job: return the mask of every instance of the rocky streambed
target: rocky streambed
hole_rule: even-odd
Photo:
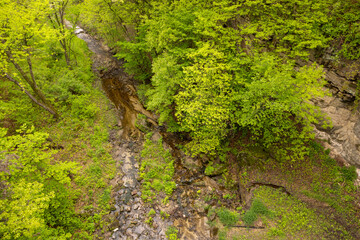
[[[151,225],[145,222],[149,218],[148,214],[152,208],[148,206],[145,206],[141,198],[140,185],[138,178],[139,164],[135,156],[140,148],[140,147],[136,142],[126,141],[115,146],[114,147],[114,157],[117,161],[119,168],[118,175],[121,180],[116,183],[115,187],[117,190],[113,194],[115,201],[115,209],[111,213],[115,222],[112,224],[115,229],[113,229],[110,239],[165,239],[165,232],[168,226],[172,225],[172,223],[169,219],[163,218],[159,218],[160,214],[156,214]]]

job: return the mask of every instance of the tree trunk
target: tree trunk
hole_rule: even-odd
[[[10,52],[6,52],[7,55],[9,60],[15,67],[18,71],[22,77],[29,85],[39,100],[36,99],[33,95],[31,95],[32,97],[29,96],[30,92],[25,92],[25,88],[21,86],[19,82],[18,82],[10,76],[11,75],[6,74],[7,79],[8,79],[18,85],[34,102],[39,105],[39,101],[40,99],[42,105],[39,106],[41,106],[52,114],[55,118],[59,117],[57,112],[50,102],[49,103],[45,96],[42,92],[38,87],[36,83],[34,75],[32,69],[32,65],[30,57],[27,57],[27,62],[29,66],[29,68],[31,79],[28,76],[18,63],[14,61]],[[42,106],[46,106],[46,108],[45,108]],[[36,101],[33,100],[35,99]]]
[[[6,78],[17,85],[24,93],[28,95],[28,96],[33,102],[41,107],[47,111],[51,114],[56,118],[60,117],[59,116],[57,112],[53,109],[45,104],[39,101],[30,93],[18,82],[10,76],[7,74],[5,74]]]

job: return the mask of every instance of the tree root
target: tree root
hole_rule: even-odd
[[[270,183],[258,182],[249,182],[246,187],[241,187],[243,188],[241,196],[243,200],[244,205],[244,209],[246,210],[250,209],[253,197],[253,192],[257,187],[262,186],[273,187],[271,188],[279,189],[283,192],[289,196],[292,195],[284,186],[274,184]],[[241,189],[240,183],[239,186]]]
[[[274,184],[270,183],[256,182],[250,182],[247,186],[247,188],[251,188],[260,186],[264,186],[271,187],[277,189],[281,189],[281,191],[285,193],[289,196],[292,195],[284,186]]]
[[[259,226],[260,227],[255,226],[251,226],[241,225],[236,225],[232,226],[229,227],[245,228],[258,229],[265,229],[265,227]]]

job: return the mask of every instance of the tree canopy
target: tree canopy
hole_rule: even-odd
[[[192,139],[187,149],[195,155],[202,153],[214,153],[226,139],[229,133],[236,131],[250,131],[255,141],[267,149],[274,149],[284,157],[302,157],[307,151],[303,144],[312,138],[310,125],[322,118],[314,106],[309,103],[310,99],[324,94],[322,87],[324,83],[321,66],[307,66],[296,68],[296,57],[306,57],[312,49],[325,46],[328,40],[317,27],[326,21],[323,10],[325,6],[308,2],[289,2],[285,4],[259,1],[242,1],[238,3],[231,1],[210,2],[204,1],[184,1],[154,3],[148,14],[137,27],[137,37],[133,42],[119,42],[121,51],[117,56],[126,58],[128,70],[140,78],[150,76],[142,71],[151,68],[150,83],[145,83],[143,90],[147,107],[160,115],[159,122],[167,125],[169,131],[188,132]],[[149,64],[140,68],[138,64]],[[145,59],[140,61],[136,64],[136,59]]]

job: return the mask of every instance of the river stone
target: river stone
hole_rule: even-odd
[[[131,210],[131,207],[129,206],[124,206],[124,210],[128,212],[132,211]]]
[[[130,236],[133,234],[131,233],[133,233],[131,228],[127,228],[126,230],[126,234]]]
[[[195,200],[194,205],[193,205],[195,209],[198,213],[204,213],[205,211],[205,202],[201,200]]]
[[[199,159],[193,158],[189,156],[183,156],[182,158],[182,162],[183,164],[188,170],[196,172],[199,172],[202,167],[202,165]]]

